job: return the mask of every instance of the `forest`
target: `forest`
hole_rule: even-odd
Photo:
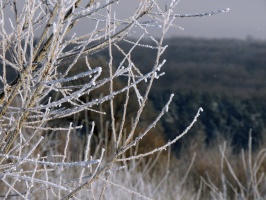
[[[266,117],[266,84],[265,80],[266,74],[266,41],[227,39],[215,39],[183,38],[166,38],[165,43],[168,47],[162,58],[166,60],[166,63],[162,70],[165,74],[155,81],[151,91],[149,100],[150,108],[158,112],[164,104],[171,93],[175,94],[169,110],[159,123],[159,129],[165,140],[172,139],[186,128],[193,118],[195,113],[199,107],[203,107],[204,111],[198,121],[187,136],[183,138],[174,145],[174,149],[178,156],[178,150],[192,138],[203,137],[206,145],[210,144],[218,138],[222,138],[230,142],[236,152],[243,148],[247,147],[250,132],[253,137],[253,148],[260,147],[265,135]],[[155,51],[146,48],[136,47],[132,53],[132,60],[139,66],[140,70],[144,71],[153,64],[151,58],[155,57]],[[91,58],[96,65],[105,65],[108,58],[108,51],[104,50]],[[119,66],[119,61],[123,59],[123,55],[117,50],[114,62]],[[127,42],[120,42],[119,45],[127,52],[132,45]],[[7,78],[11,82],[17,73],[15,71],[9,70]],[[80,61],[75,69],[82,72],[84,63]],[[150,113],[141,117],[146,121],[151,117]],[[145,82],[139,87],[145,87]],[[100,94],[91,93],[95,96]],[[150,42],[144,41],[146,44]]]
[[[155,81],[150,96],[150,100],[155,110],[159,111],[168,97],[170,93],[175,93],[174,97],[168,113],[162,118],[161,123],[166,140],[174,138],[178,134],[182,132],[193,118],[194,114],[199,107],[203,107],[204,111],[195,126],[190,130],[189,134],[180,140],[174,147],[177,154],[179,149],[188,142],[192,138],[203,137],[206,145],[209,145],[219,137],[231,142],[235,152],[247,147],[250,132],[253,138],[253,149],[261,146],[265,134],[266,116],[266,84],[265,80],[266,72],[266,42],[249,39],[245,40],[229,39],[211,39],[189,38],[171,38],[164,40],[168,47],[163,57],[167,61],[162,70],[166,74]],[[151,49],[136,48],[132,54],[132,58],[144,72],[146,67],[153,64],[150,58],[154,57],[154,53]],[[127,43],[122,43],[123,48],[128,49],[131,46]],[[123,56],[117,53],[117,59],[120,60]],[[101,54],[107,59],[107,51]]]

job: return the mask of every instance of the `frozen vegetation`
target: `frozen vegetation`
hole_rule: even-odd
[[[159,112],[150,109],[148,98],[155,81],[168,74],[163,74],[168,61],[162,57],[168,46],[163,42],[170,27],[180,30],[175,18],[192,17],[203,17],[228,12],[229,8],[205,13],[189,14],[174,13],[179,1],[173,0],[150,0],[136,1],[136,5],[132,12],[122,17],[118,14],[125,4],[123,0],[89,1],[76,0],[48,1],[30,0],[21,1],[13,0],[0,1],[1,21],[0,31],[1,39],[0,45],[1,77],[2,89],[0,93],[1,102],[0,113],[0,176],[1,198],[6,199],[13,197],[17,199],[190,199],[264,199],[264,175],[261,171],[265,155],[265,149],[253,157],[251,136],[248,150],[241,154],[242,168],[238,168],[238,163],[233,163],[234,157],[229,157],[231,148],[226,148],[226,142],[217,145],[212,152],[220,155],[216,165],[220,176],[216,182],[208,175],[191,181],[189,175],[193,170],[193,166],[201,167],[210,163],[211,154],[202,157],[202,163],[193,155],[184,159],[187,165],[181,165],[179,160],[171,153],[171,146],[187,133],[198,120],[203,109],[197,108],[191,120],[182,131],[166,142],[156,133],[160,128],[157,124],[163,116],[171,110],[170,105],[175,94],[169,94]],[[154,54],[150,59],[150,63],[144,69],[131,59],[132,53],[137,47],[153,50]],[[105,49],[108,53],[108,59],[95,64],[93,57]],[[75,27],[80,23],[87,27],[87,32],[81,35]],[[123,56],[117,64],[114,52],[118,51]],[[121,41],[128,43],[131,47],[126,50],[120,45]],[[162,33],[160,38],[153,38],[154,31]],[[144,113],[149,113],[150,120],[143,118]],[[154,144],[147,143],[150,139],[157,140]],[[238,175],[239,171],[243,171],[242,181]],[[8,75],[12,70],[12,79]],[[146,146],[140,145],[146,141]]]

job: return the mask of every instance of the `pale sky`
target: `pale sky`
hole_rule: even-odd
[[[181,32],[175,33],[170,33],[175,36],[182,35],[186,35],[198,37],[211,37],[219,38],[223,37],[236,38],[245,38],[249,35],[257,39],[261,39],[266,40],[266,0],[181,0],[178,10],[180,12],[186,12],[190,13],[214,10],[221,8],[230,8],[229,12],[224,14],[220,14],[215,16],[199,18],[189,19],[179,19],[178,22],[185,30]]]
[[[191,36],[195,37],[216,38],[238,38],[245,39],[248,35],[256,39],[261,39],[266,40],[266,0],[181,0],[177,8],[176,12],[182,14],[202,13],[208,11],[216,10],[226,8],[230,8],[229,13],[219,14],[215,16],[196,18],[180,18],[176,20],[176,24],[184,28],[186,30],[182,31],[177,29],[174,29],[169,32],[169,36]],[[136,2],[139,0],[124,0],[127,1],[122,12],[128,13],[131,9],[136,7]]]
[[[266,0],[180,0],[175,12],[179,14],[185,14],[202,13],[226,8],[230,8],[229,12],[208,17],[192,18],[180,18],[176,19],[175,24],[184,28],[184,30],[176,29],[171,29],[168,34],[169,37],[174,36],[176,37],[181,36],[186,36],[210,38],[237,38],[244,39],[248,36],[258,39],[266,40]],[[137,7],[139,0],[120,0],[116,8],[116,16],[118,17],[130,16]],[[78,28],[74,31],[82,34],[87,33],[88,28],[91,27],[91,23],[78,23]],[[172,0],[158,0],[158,2],[169,2]],[[156,31],[152,33],[156,35]],[[19,1],[17,2],[22,3],[23,1]],[[99,0],[102,1],[106,0]]]

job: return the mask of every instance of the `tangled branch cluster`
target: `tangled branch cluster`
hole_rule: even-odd
[[[26,199],[42,193],[46,199],[57,198],[67,199],[74,197],[79,198],[83,191],[89,190],[90,196],[94,195],[91,184],[97,180],[104,179],[108,185],[108,179],[102,178],[112,172],[116,163],[139,158],[165,149],[187,132],[189,128],[184,133],[165,145],[145,154],[126,157],[125,152],[135,146],[152,129],[167,110],[173,95],[169,99],[165,106],[151,125],[142,132],[137,134],[136,130],[154,80],[162,75],[161,70],[165,62],[160,59],[166,48],[163,43],[165,35],[170,27],[176,27],[173,20],[177,17],[186,17],[182,15],[174,14],[174,9],[179,1],[172,0],[170,3],[153,0],[136,2],[136,10],[127,17],[120,19],[116,18],[116,10],[122,2],[118,0],[95,1],[69,0],[56,1],[52,0],[28,0],[22,1],[12,0],[0,1],[0,16],[1,20],[0,31],[1,38],[0,49],[0,57],[2,68],[1,82],[3,86],[0,95],[1,99],[0,116],[0,131],[1,135],[0,146],[0,179],[4,189],[1,190],[3,197],[16,196]],[[110,106],[113,152],[109,153],[110,157],[104,160],[105,149],[101,148],[97,153],[92,154],[91,147],[91,139],[94,133],[94,122],[90,127],[83,160],[79,162],[67,162],[68,147],[72,132],[81,128],[70,122],[68,127],[64,126],[54,127],[51,122],[71,116],[84,111],[105,114],[93,107],[108,101]],[[42,133],[46,131],[64,131],[66,136],[65,147],[61,155],[55,154],[51,157],[40,155],[47,142]],[[138,46],[155,50],[154,64],[149,68],[147,73],[142,73],[131,59],[132,51]],[[124,128],[130,96],[129,90],[134,91],[138,101],[138,107],[130,130],[124,136]],[[108,49],[109,54],[108,69],[102,67],[104,66],[91,67],[89,57],[101,51],[103,49]],[[123,118],[118,126],[115,120],[114,101],[115,96],[122,93],[125,95]],[[109,93],[97,99],[91,99],[85,102],[80,99],[100,87],[109,87]],[[86,60],[87,71],[74,74],[69,73],[81,57]],[[89,27],[86,34],[79,35],[71,32],[80,21]],[[127,81],[123,88],[115,90],[113,84],[120,77],[126,77]],[[118,66],[114,65],[114,48],[125,56]],[[133,44],[128,53],[119,47],[119,41],[123,41]],[[88,82],[78,85],[65,84],[85,77]],[[80,173],[69,181],[68,173],[74,169]],[[12,81],[8,80],[7,74],[11,69],[17,74]],[[139,38],[133,40],[125,39],[134,34],[136,30],[141,33]],[[151,29],[155,28],[162,36],[158,39],[154,38]],[[140,92],[138,86],[142,82],[147,82],[145,92]],[[153,46],[142,44],[143,37],[153,41]],[[218,11],[194,16],[205,16],[228,11],[227,9]],[[105,78],[100,78],[104,70],[109,72],[109,76]],[[200,109],[190,127],[194,124],[202,109]],[[49,98],[51,93],[55,93],[58,98]],[[11,19],[6,16],[12,14]],[[42,145],[42,151],[38,150]],[[104,193],[104,185],[101,193]]]

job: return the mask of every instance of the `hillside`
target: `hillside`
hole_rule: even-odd
[[[166,74],[154,82],[150,98],[154,108],[159,112],[171,93],[175,94],[174,98],[169,111],[162,119],[161,123],[166,140],[173,138],[182,132],[191,121],[199,107],[203,107],[204,111],[201,116],[200,119],[187,136],[177,143],[174,148],[177,152],[184,144],[186,147],[192,138],[210,145],[214,141],[220,138],[224,138],[231,141],[236,151],[243,147],[247,147],[249,132],[252,132],[254,147],[261,145],[265,135],[266,117],[266,42],[249,40],[217,39],[213,40],[189,38],[173,38],[165,40],[165,43],[168,47],[163,57],[167,61],[162,70]],[[152,59],[155,55],[155,51],[143,48],[135,48],[132,59],[139,68],[143,71],[153,66]],[[102,57],[93,57],[92,59],[99,60],[100,65],[105,65],[105,60],[109,59],[106,50],[101,52]],[[115,61],[117,65],[123,59],[123,55],[114,50],[115,56]],[[119,44],[127,53],[132,45],[124,42]],[[8,80],[12,80],[17,73],[8,69]],[[141,119],[146,120],[152,120],[148,114]],[[141,43],[147,43],[146,40]],[[145,87],[144,83],[141,87]]]
[[[181,148],[181,143],[186,145],[187,138],[203,137],[203,139],[208,145],[215,139],[220,138],[224,138],[232,142],[236,151],[243,147],[247,147],[249,132],[252,132],[254,147],[259,146],[265,131],[266,119],[266,42],[246,40],[233,40],[226,39],[214,40],[187,38],[172,38],[164,42],[169,45],[165,53],[164,57],[167,61],[165,65],[162,69],[166,74],[155,82],[150,98],[158,112],[168,98],[170,93],[175,93],[175,97],[168,113],[162,120],[166,139],[172,138],[183,131],[192,119],[198,108],[203,107],[204,111],[196,125],[190,132],[188,136],[184,137],[175,147],[177,149]],[[146,51],[141,48],[135,50],[133,60],[145,71],[146,66],[152,66],[150,57],[155,56],[153,51]],[[126,50],[130,49],[130,44],[120,44]]]

